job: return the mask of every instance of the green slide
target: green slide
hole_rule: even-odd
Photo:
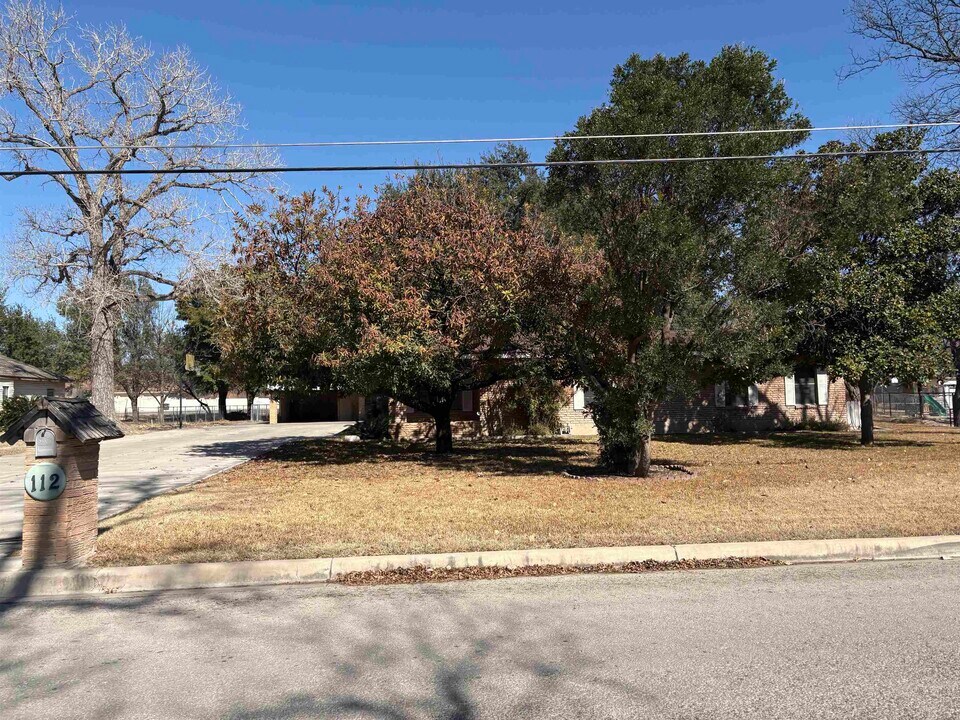
[[[931,414],[938,416],[945,417],[949,415],[947,408],[933,396],[928,394],[929,395],[924,395],[924,399],[931,409]]]

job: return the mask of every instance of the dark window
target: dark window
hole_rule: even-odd
[[[46,391],[46,396],[49,397],[54,397],[55,393],[54,389],[48,388]]]
[[[727,382],[725,390],[725,405],[729,407],[741,407],[749,405],[749,390],[746,384],[731,383]]]
[[[817,374],[815,369],[809,368],[797,368],[795,375],[795,397],[797,405],[809,405],[814,406],[818,404],[817,389]]]

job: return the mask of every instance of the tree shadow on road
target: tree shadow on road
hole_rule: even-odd
[[[71,707],[84,716],[121,717],[133,712],[182,717],[215,716],[238,720],[351,717],[396,720],[418,717],[471,720],[480,716],[480,707],[496,707],[499,717],[588,714],[594,692],[620,698],[627,707],[643,696],[631,681],[602,675],[595,657],[579,645],[578,636],[544,614],[535,594],[523,593],[515,601],[488,608],[463,600],[461,583],[443,586],[348,588],[327,586],[186,592],[29,601],[33,607],[20,606],[0,624],[0,637],[8,651],[0,664],[0,699],[9,698],[9,718],[49,715],[52,707]],[[149,707],[132,687],[153,685],[151,677],[130,678],[129,673],[145,665],[119,666],[110,659],[123,648],[152,658],[153,647],[136,645],[141,635],[124,636],[125,629],[145,628],[165,649],[163,684],[178,690],[163,695],[162,707]],[[59,650],[85,637],[83,681],[71,680],[70,657]],[[92,694],[83,690],[94,685],[107,690]],[[82,627],[97,627],[96,641]],[[64,619],[80,617],[80,628]],[[509,596],[512,581],[502,581]],[[43,688],[59,687],[55,694]]]

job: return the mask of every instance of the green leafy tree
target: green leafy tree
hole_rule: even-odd
[[[0,353],[48,371],[68,376],[79,382],[86,376],[88,354],[82,328],[78,327],[77,319],[68,313],[61,328],[54,320],[41,320],[20,306],[7,306],[0,302]]]
[[[490,192],[495,202],[503,208],[507,225],[513,230],[519,230],[527,219],[536,217],[542,207],[545,181],[536,168],[515,166],[476,170],[473,174],[478,185]],[[511,143],[500,143],[492,151],[481,155],[481,161],[493,165],[513,163],[529,163],[531,159],[528,152],[524,147]]]
[[[61,341],[61,334],[55,323],[38,319],[25,309],[19,306],[8,307],[0,304],[0,353],[48,371],[53,371],[56,349]]]
[[[817,241],[807,259],[806,275],[812,294],[801,306],[801,320],[808,329],[807,346],[835,377],[842,377],[859,390],[862,423],[861,442],[866,445],[873,443],[873,387],[893,377],[918,382],[944,376],[953,366],[946,341],[950,336],[949,292],[956,282],[956,252],[960,249],[957,214],[960,209],[960,185],[956,174],[942,169],[927,173],[927,160],[922,155],[906,155],[817,159],[813,179]],[[923,134],[915,131],[901,131],[877,136],[867,149],[909,151],[921,147]],[[829,143],[821,149],[830,153],[864,150],[860,144]]]
[[[603,256],[602,272],[577,295],[577,312],[556,319],[556,351],[567,359],[571,374],[594,393],[593,416],[599,431],[603,462],[618,471],[646,477],[650,466],[650,443],[656,408],[668,399],[689,397],[713,377],[760,380],[788,339],[782,321],[787,267],[797,253],[792,233],[783,231],[778,209],[797,171],[788,163],[717,161],[551,167],[546,200],[564,228],[577,233]],[[797,129],[796,133],[731,136],[691,136],[655,139],[561,140],[547,158],[552,161],[775,154],[793,147],[805,137],[806,119],[796,111],[782,84],[773,77],[775,63],[760,51],[728,46],[708,64],[686,56],[644,58],[634,55],[615,69],[607,102],[578,121],[574,135],[600,135],[724,131],[763,128]]]
[[[223,355],[218,339],[224,320],[222,313],[223,304],[216,299],[205,295],[195,294],[177,301],[176,307],[179,318],[183,323],[184,345],[185,352],[194,355],[195,362],[193,370],[185,371],[184,378],[184,386],[194,398],[202,402],[201,396],[209,391],[217,393],[219,416],[224,419],[227,414],[227,399],[230,387],[228,373],[223,360]]]

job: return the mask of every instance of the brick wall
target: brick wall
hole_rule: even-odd
[[[391,434],[394,439],[403,439],[424,440],[435,437],[435,425],[431,416],[425,413],[407,407],[402,403],[392,400],[390,404],[391,424]],[[479,392],[473,392],[473,403],[474,410],[468,411],[455,409],[451,411],[451,428],[454,437],[463,437],[472,438],[484,436],[479,409]]]
[[[716,406],[715,387],[710,386],[691,400],[668,401],[659,407],[655,416],[655,433],[660,434],[723,431],[756,431],[778,429],[806,421],[815,422],[846,422],[847,393],[845,384],[841,379],[829,383],[827,404],[815,406],[786,406],[785,378],[779,377],[764,383],[757,383],[758,401],[755,405],[738,407]],[[573,389],[568,392],[569,400],[561,410],[561,419],[573,435],[591,435],[597,432],[588,410],[578,410],[573,408]]]
[[[66,476],[65,490],[57,499],[50,501],[36,501],[24,492],[24,511],[22,560],[24,569],[42,566],[80,566],[85,564],[95,553],[97,534],[97,488],[99,443],[83,444],[75,440],[59,440],[56,458],[34,459],[34,448],[28,446],[25,465],[27,469],[38,462],[54,462],[62,468]]]
[[[655,416],[655,434],[727,431],[761,431],[788,427],[796,423],[825,421],[845,423],[847,394],[845,384],[841,379],[829,383],[827,404],[815,406],[787,406],[785,378],[779,377],[757,385],[757,403],[750,406],[716,406],[715,387],[709,386],[691,400],[668,401],[659,407]],[[453,430],[456,437],[477,437],[501,434],[500,412],[495,405],[502,394],[495,386],[475,395],[474,405],[480,412],[453,411]],[[394,412],[394,438],[422,438],[432,437],[433,423],[429,416],[418,412],[406,410],[400,404]],[[573,435],[595,435],[596,429],[588,409],[574,409],[574,389],[566,388],[567,400],[560,410],[561,425]]]

